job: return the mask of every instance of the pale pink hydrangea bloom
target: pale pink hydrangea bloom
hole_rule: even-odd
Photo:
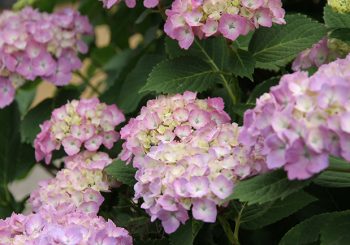
[[[93,152],[98,150],[102,145],[109,149],[113,148],[113,144],[119,139],[119,133],[114,130],[116,126],[125,120],[123,113],[114,105],[108,105],[99,102],[97,98],[92,99],[83,99],[79,101],[74,100],[59,108],[53,111],[51,119],[44,122],[41,126],[41,131],[37,136],[34,142],[36,159],[39,161],[45,159],[45,163],[50,163],[53,151],[59,149],[62,145],[65,151],[70,157],[80,152],[82,148]]]
[[[69,156],[64,159],[66,168],[58,172],[54,179],[46,180],[39,183],[39,188],[31,193],[30,201],[33,211],[36,212],[43,208],[54,210],[59,213],[61,209],[68,210],[96,214],[104,199],[100,192],[105,192],[109,191],[109,183],[107,177],[103,172],[103,169],[112,163],[112,159],[106,153],[100,152],[91,152],[85,151],[73,156]]]
[[[143,202],[141,207],[145,209],[150,216],[152,221],[159,219],[167,233],[172,233],[183,223],[187,221],[189,217],[188,213],[191,209],[194,218],[206,222],[215,222],[217,214],[217,206],[226,206],[225,199],[232,194],[235,182],[246,177],[265,171],[264,159],[259,153],[262,148],[260,144],[247,148],[238,144],[237,139],[240,128],[235,124],[230,124],[230,118],[224,111],[224,101],[220,98],[197,99],[195,93],[186,92],[182,95],[162,96],[157,99],[149,101],[146,107],[141,108],[141,114],[130,121],[121,131],[121,137],[127,140],[123,145],[122,160],[132,160],[133,165],[137,170],[135,177],[137,181],[135,187],[135,201],[142,198]]]
[[[167,19],[163,30],[173,39],[177,40],[181,48],[188,49],[194,41],[195,36],[201,38],[205,38],[216,35],[221,35],[233,41],[242,35],[246,35],[250,31],[260,26],[271,27],[273,23],[280,24],[285,24],[284,18],[285,12],[282,6],[281,0],[236,0],[232,1],[220,0],[175,0],[172,4],[172,8],[166,11]]]
[[[123,150],[121,156],[121,160],[130,161],[133,155],[148,153],[151,147],[160,143],[183,142],[188,142],[192,139],[193,132],[213,122],[217,125],[230,122],[230,118],[224,110],[224,101],[220,98],[196,99],[196,93],[190,92],[186,92],[182,95],[178,94],[173,96],[161,96],[157,99],[148,101],[146,106],[141,109],[141,113],[136,118],[132,118],[125,127],[120,130],[121,138],[127,140],[123,145]]]
[[[283,76],[279,85],[272,88],[270,92],[265,94],[257,100],[256,107],[245,112],[243,129],[239,137],[240,143],[249,146],[255,145],[257,140],[264,141],[264,153],[267,159],[267,168],[272,169],[283,168],[287,171],[289,179],[307,179],[327,168],[329,155],[341,157],[350,162],[350,129],[349,125],[350,113],[350,98],[348,92],[350,88],[350,55],[346,59],[338,60],[327,65],[322,65],[316,73],[309,78],[307,72],[297,72],[293,74]]]
[[[306,70],[312,67],[318,68],[319,67],[324,64],[328,63],[333,60],[334,60],[337,55],[333,51],[329,49],[328,44],[328,40],[329,39],[325,38],[320,41],[312,46],[311,48],[301,52],[293,62],[292,67],[293,70],[296,71]]]
[[[18,12],[7,11],[1,12],[0,18],[0,109],[11,103],[14,97],[14,90],[20,86],[27,80],[34,80],[38,78],[51,82],[58,86],[66,85],[71,81],[72,71],[81,68],[81,62],[78,57],[78,53],[86,53],[88,49],[87,45],[81,39],[82,35],[92,35],[92,27],[86,17],[81,15],[73,9],[64,9],[51,14],[38,12],[38,11],[28,7]],[[12,88],[10,88],[8,81],[12,82]]]
[[[135,157],[133,164],[138,169],[135,177],[137,181],[135,188],[135,200],[143,198],[142,206],[151,217],[152,221],[160,219],[166,232],[171,233],[177,230],[181,223],[184,224],[189,218],[188,212],[192,211],[193,218],[205,222],[212,223],[216,221],[217,213],[217,206],[227,206],[227,199],[233,192],[234,186],[237,181],[261,172],[265,171],[265,159],[259,153],[259,147],[245,148],[237,142],[239,127],[235,124],[223,124],[218,126],[214,124],[200,129],[189,142],[182,142],[162,143],[152,147],[147,155]]]
[[[346,43],[338,39],[330,38],[325,37],[317,43],[313,45],[310,49],[305,50],[298,55],[292,64],[292,69],[295,71],[299,71],[306,70],[310,68],[317,68],[324,64],[330,63],[338,58],[344,58],[350,51],[350,46]]]
[[[117,227],[111,220],[106,221],[101,217],[95,215],[91,215],[81,212],[62,212],[58,214],[43,208],[40,212],[27,215],[17,214],[12,214],[12,216],[4,220],[0,220],[0,244],[35,245],[60,244],[78,244],[85,245],[108,244],[112,245],[116,244],[131,245],[133,244],[131,236],[125,229]]]

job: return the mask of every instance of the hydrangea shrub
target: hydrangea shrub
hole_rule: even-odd
[[[91,0],[67,1],[20,0],[10,9],[0,11],[0,203],[0,244],[119,245],[168,244],[177,245],[208,244],[238,245],[251,244],[348,244],[349,210],[347,195],[350,184],[350,57],[350,15],[349,0],[315,1],[269,0],[124,0]],[[39,181],[22,199],[15,187],[17,182],[31,178],[29,174],[34,166],[47,172],[52,177]],[[56,85],[53,93],[42,94],[44,80]]]

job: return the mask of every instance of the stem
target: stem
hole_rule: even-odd
[[[92,89],[92,91],[96,93],[99,97],[101,94],[98,89],[99,88],[97,88],[91,84],[90,85],[89,79],[85,76],[79,71],[76,71],[75,74],[79,76],[83,81],[85,85]]]
[[[235,245],[240,245],[239,238],[239,229],[241,221],[241,217],[244,209],[246,205],[246,204],[245,202],[242,206],[242,207],[236,219],[235,218],[235,222],[234,237]]]
[[[218,219],[225,233],[227,238],[229,241],[230,245],[239,245],[236,242],[235,238],[229,223],[223,216],[218,216]]]
[[[229,83],[225,77],[215,63],[203,48],[200,44],[196,38],[195,41],[196,44],[205,56],[210,64],[216,73],[217,72],[218,72],[221,79],[223,83],[223,85],[227,91],[230,97],[233,104],[235,104],[237,103],[237,99],[230,87],[229,84]]]

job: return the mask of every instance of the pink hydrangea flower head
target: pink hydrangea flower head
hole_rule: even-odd
[[[245,147],[237,142],[240,129],[237,124],[223,123],[217,124],[211,120],[194,131],[186,141],[176,140],[169,142],[159,142],[151,147],[147,153],[135,154],[133,163],[137,170],[135,177],[137,182],[134,188],[135,192],[135,199],[143,199],[142,206],[150,216],[152,220],[160,219],[166,233],[171,233],[177,230],[180,225],[185,223],[189,217],[188,213],[191,209],[194,218],[206,222],[215,222],[217,214],[217,207],[225,206],[227,198],[233,193],[235,184],[238,181],[266,170],[265,159],[260,153],[261,149],[261,143],[251,147]],[[192,117],[177,108],[175,114],[179,113],[176,117],[183,119]],[[212,99],[211,103],[218,109],[224,108],[221,100]],[[151,100],[150,105],[156,102]]]
[[[307,179],[327,168],[329,154],[350,161],[349,153],[350,137],[349,122],[350,98],[347,92],[350,88],[350,74],[348,70],[350,66],[350,56],[319,67],[316,73],[309,77],[306,72],[297,72],[293,74],[283,76],[279,85],[272,87],[270,91],[257,100],[256,107],[245,112],[243,127],[239,139],[239,143],[252,146],[259,142],[263,142],[262,154],[266,157],[267,168],[271,170],[279,168],[283,168],[287,171],[289,179]]]
[[[40,182],[38,189],[32,192],[30,199],[30,201],[33,211],[37,212],[38,211],[45,207],[49,208],[58,212],[62,209],[65,209],[73,211],[78,210],[81,212],[91,213],[96,214],[104,199],[100,193],[101,191],[105,192],[109,190],[109,186],[107,178],[101,170],[92,170],[83,168],[79,169],[64,169],[58,172],[56,177],[53,179]]]
[[[61,107],[54,110],[50,120],[44,122],[41,126],[41,131],[37,136],[34,142],[36,157],[38,161],[45,159],[46,164],[50,162],[53,150],[58,150],[62,145],[65,152],[70,156],[74,156],[80,152],[84,148],[91,152],[95,152],[103,146],[109,149],[113,148],[113,144],[119,139],[119,133],[115,131],[115,127],[125,120],[123,113],[114,105],[108,105],[101,103],[96,99],[83,99],[79,101],[74,100]],[[95,153],[83,153],[82,159],[92,157],[108,159],[100,153],[97,157]],[[102,165],[106,163],[103,159],[100,163]],[[92,167],[94,169],[97,165]]]
[[[82,212],[78,212],[57,214],[48,209],[42,209],[37,213],[33,213],[25,216],[21,215],[13,214],[8,218],[4,220],[0,220],[1,227],[0,244],[85,244],[118,244],[133,245],[132,238],[126,230],[117,226],[110,220],[107,221],[102,218],[95,215],[90,215]]]
[[[193,133],[210,124],[217,125],[230,122],[230,118],[224,110],[224,104],[222,98],[197,99],[195,93],[190,92],[186,92],[182,95],[178,94],[173,96],[161,96],[157,99],[148,101],[147,105],[141,109],[141,113],[135,118],[131,119],[127,125],[121,129],[121,138],[127,140],[123,145],[123,151],[121,155],[122,160],[130,160],[135,155],[148,153],[151,147],[160,143],[187,142],[193,137]]]
[[[66,9],[60,10],[51,14],[43,13],[28,7],[18,12],[7,11],[3,11],[0,16],[0,65],[1,69],[0,78],[0,91],[1,95],[0,104],[0,108],[10,104],[14,96],[14,90],[22,85],[27,81],[32,81],[38,78],[51,82],[58,86],[63,86],[70,82],[72,72],[80,68],[81,64],[78,54],[87,52],[87,46],[82,40],[82,35],[92,35],[92,27],[86,17],[80,15],[77,11],[70,9]]]
[[[293,70],[296,71],[306,70],[310,68],[319,68],[322,64],[327,64],[339,58],[345,58],[350,51],[350,46],[346,43],[340,40],[332,38],[324,38],[315,44],[309,49],[302,51],[293,62],[292,67]]]
[[[210,0],[199,1],[187,0],[175,0],[172,4],[172,8],[166,11],[167,18],[164,29],[168,36],[178,41],[181,48],[188,49],[193,42],[195,36],[201,38],[216,35],[221,35],[233,41],[242,35],[246,35],[250,31],[260,26],[271,27],[273,23],[280,24],[285,24],[284,17],[286,11],[283,10],[281,0],[244,0],[230,1],[220,0],[216,1]]]

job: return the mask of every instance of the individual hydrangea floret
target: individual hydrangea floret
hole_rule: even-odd
[[[17,214],[12,214],[12,216],[4,220],[0,220],[0,244],[23,244],[27,245],[66,244],[84,244],[88,245],[103,244],[115,244],[132,245],[132,239],[128,232],[124,229],[116,226],[111,220],[106,221],[101,217],[80,212],[63,212],[59,214],[56,214],[49,210],[42,209],[40,212],[27,215]]]
[[[96,98],[90,99],[74,100],[53,111],[51,119],[44,122],[41,126],[41,131],[37,136],[34,142],[36,159],[39,161],[45,159],[46,164],[50,162],[52,157],[52,152],[59,149],[62,145],[65,152],[70,156],[77,154],[83,149],[90,151],[97,151],[102,145],[109,149],[113,147],[114,143],[119,139],[119,133],[115,131],[115,127],[126,119],[123,114],[115,105],[106,105]]]
[[[274,87],[267,93],[257,100],[256,107],[245,112],[243,129],[239,137],[240,143],[249,146],[255,145],[257,141],[264,141],[264,148],[263,152],[266,157],[267,167],[271,169],[284,168],[288,173],[289,179],[307,179],[328,167],[328,159],[329,155],[341,157],[350,162],[350,98],[348,92],[350,88],[350,55],[346,59],[338,60],[327,65],[322,65],[315,74],[308,78],[307,72],[297,72],[293,74],[283,76],[279,85]]]
[[[132,118],[126,126],[121,129],[121,138],[127,140],[123,145],[123,151],[121,155],[122,160],[131,160],[133,155],[148,153],[151,147],[160,143],[183,142],[187,142],[191,140],[193,132],[211,123],[213,123],[217,125],[230,122],[230,118],[224,110],[224,101],[220,98],[197,99],[196,93],[190,92],[186,92],[182,95],[178,94],[173,96],[161,96],[157,99],[148,101],[146,106],[141,109],[141,113],[136,118]]]
[[[81,62],[78,56],[79,53],[86,53],[88,49],[87,45],[81,39],[82,35],[92,35],[92,28],[86,16],[82,16],[76,11],[72,9],[64,9],[51,14],[38,12],[38,11],[28,7],[18,12],[6,11],[2,12],[0,16],[0,108],[4,107],[12,102],[14,97],[14,90],[29,80],[32,81],[38,78],[51,82],[58,86],[63,86],[70,82],[73,71],[81,68]]]
[[[167,34],[173,39],[177,40],[181,48],[188,49],[193,42],[195,37],[204,38],[217,35],[221,35],[233,41],[242,35],[246,35],[250,31],[260,26],[271,27],[273,23],[281,24],[285,23],[284,18],[285,12],[282,6],[281,0],[235,0],[231,1],[223,0],[205,0],[201,1],[185,0],[175,0],[172,4],[172,8],[166,11],[167,18],[164,29]]]
[[[102,203],[103,203],[104,199],[100,192],[105,192],[109,190],[109,184],[107,178],[100,167],[91,170],[91,165],[99,166],[100,160],[87,163],[87,168],[77,167],[73,165],[73,161],[70,158],[67,162],[68,166],[74,166],[73,169],[64,169],[58,172],[55,178],[49,180],[41,181],[39,184],[39,188],[31,193],[30,201],[33,211],[37,212],[43,208],[49,208],[58,212],[62,210],[71,210],[72,213],[78,210],[81,212],[92,214],[97,214]]]
[[[233,193],[235,182],[261,172],[265,171],[265,158],[259,155],[257,148],[246,148],[238,144],[237,139],[240,128],[235,124],[224,124],[220,125],[209,125],[196,132],[193,138],[188,142],[161,143],[157,146],[153,146],[147,156],[136,156],[132,164],[138,169],[135,177],[137,181],[135,188],[135,200],[143,198],[142,206],[151,217],[152,221],[159,219],[167,233],[172,233],[189,219],[188,211],[192,211],[193,218],[205,222],[212,223],[216,221],[218,207],[227,205],[226,199]]]
[[[299,54],[292,64],[292,70],[297,71],[307,70],[311,68],[317,68],[324,64],[326,64],[335,60],[338,58],[344,58],[350,51],[350,46],[344,42],[337,39],[331,38],[323,38],[322,40],[315,44],[309,49],[305,50]]]

